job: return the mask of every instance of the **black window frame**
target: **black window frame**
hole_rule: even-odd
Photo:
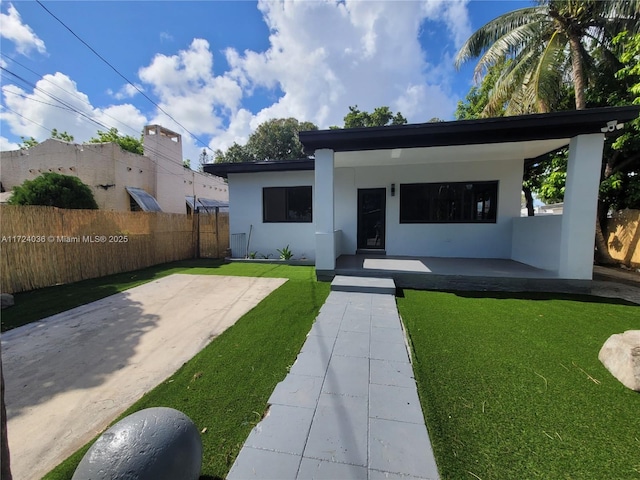
[[[262,197],[263,205],[263,223],[313,223],[313,193],[311,184],[302,186],[268,187],[263,187],[263,193]],[[268,207],[268,202],[273,199],[273,195],[284,195],[280,200],[282,204],[283,211],[278,212],[278,207]],[[292,203],[300,200],[300,198],[308,198],[309,204],[299,205],[291,205]],[[297,212],[303,212],[308,210],[308,214],[303,214],[298,217],[293,216],[292,213]]]
[[[498,212],[498,202],[499,180],[490,181],[444,182],[400,184],[399,219],[400,224],[423,224],[480,223],[484,224],[497,222]]]

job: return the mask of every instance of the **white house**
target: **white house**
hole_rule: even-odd
[[[300,133],[300,140],[313,159],[206,165],[204,171],[228,178],[230,192],[230,234],[243,235],[244,240],[236,244],[235,256],[245,256],[245,239],[249,244],[248,250],[274,256],[277,249],[289,245],[295,258],[304,257],[314,260],[318,277],[330,277],[335,273],[338,259],[349,255],[377,253],[395,258],[412,257],[482,259],[497,259],[530,266],[543,272],[545,278],[591,280],[598,187],[605,136],[616,134],[625,121],[637,118],[640,108],[634,106],[474,120],[367,128],[309,131]],[[524,163],[568,145],[570,150],[563,215],[520,218],[520,209]]]

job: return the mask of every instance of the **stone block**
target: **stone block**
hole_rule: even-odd
[[[103,433],[85,455],[75,471],[72,480],[122,480],[134,478],[138,480],[169,480],[174,479],[197,480],[200,475],[202,460],[202,444],[199,431],[193,422],[181,412],[170,408],[157,407],[142,410],[126,417]]]
[[[609,337],[599,352],[598,358],[604,365],[622,384],[631,389],[640,392],[640,330],[630,330],[620,334],[615,334]]]

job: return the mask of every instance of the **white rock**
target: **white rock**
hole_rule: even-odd
[[[640,330],[630,330],[620,334],[615,334],[608,338],[599,353],[598,358],[604,365],[622,384],[631,389],[640,392]]]

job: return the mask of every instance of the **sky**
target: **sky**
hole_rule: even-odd
[[[255,1],[41,1],[0,1],[0,150],[17,149],[22,137],[46,140],[54,129],[70,133],[78,144],[86,141],[101,131],[116,127],[121,135],[139,136],[144,125],[158,124],[183,135],[183,157],[196,161],[204,148],[210,156],[217,149],[225,150],[235,142],[244,144],[256,127],[268,119],[292,117],[316,124],[320,129],[342,124],[351,104],[369,112],[379,106],[389,106],[393,112],[400,112],[412,123],[424,123],[435,117],[452,121],[457,102],[465,97],[474,82],[472,61],[456,71],[453,63],[457,51],[473,31],[505,12],[531,5],[531,1],[427,0],[392,1],[349,0]]]

